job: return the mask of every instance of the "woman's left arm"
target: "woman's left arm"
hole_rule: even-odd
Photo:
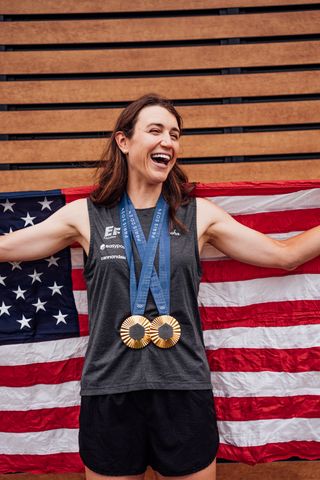
[[[307,231],[285,240],[276,240],[245,226],[238,222],[222,209],[206,199],[197,198],[197,222],[199,242],[200,249],[205,242],[210,243],[219,250],[228,256],[243,262],[259,266],[281,268],[287,270],[291,270],[320,254],[320,226],[315,227]]]

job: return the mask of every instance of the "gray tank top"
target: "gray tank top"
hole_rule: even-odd
[[[210,372],[205,352],[197,301],[201,273],[196,228],[196,201],[192,198],[189,205],[178,208],[178,218],[187,226],[187,233],[183,233],[174,228],[170,232],[171,266],[171,303],[170,314],[179,321],[181,328],[181,337],[176,345],[168,349],[162,349],[151,343],[142,349],[131,349],[124,344],[120,337],[120,328],[123,321],[130,316],[129,271],[120,226],[119,207],[108,208],[94,204],[88,199],[91,238],[89,252],[85,267],[88,295],[89,329],[90,333],[81,383],[81,395],[90,395],[117,393],[145,389],[211,389]],[[147,238],[152,220],[154,208],[136,210]],[[151,321],[158,315],[158,311],[149,293],[145,315]],[[140,261],[134,246],[136,273],[139,278],[141,267]],[[158,263],[157,257],[155,263],[157,269]]]

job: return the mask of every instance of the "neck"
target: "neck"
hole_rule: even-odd
[[[127,187],[127,192],[135,208],[149,208],[155,206],[161,193],[162,189],[162,184],[154,185],[149,185],[131,186],[129,181]]]

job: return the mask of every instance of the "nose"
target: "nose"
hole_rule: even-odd
[[[161,145],[163,146],[172,147],[173,140],[169,132],[163,132],[161,139]]]

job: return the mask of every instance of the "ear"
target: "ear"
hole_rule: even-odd
[[[127,154],[129,150],[128,147],[128,140],[123,131],[117,131],[115,135],[115,139],[119,148],[122,152],[122,153]]]

